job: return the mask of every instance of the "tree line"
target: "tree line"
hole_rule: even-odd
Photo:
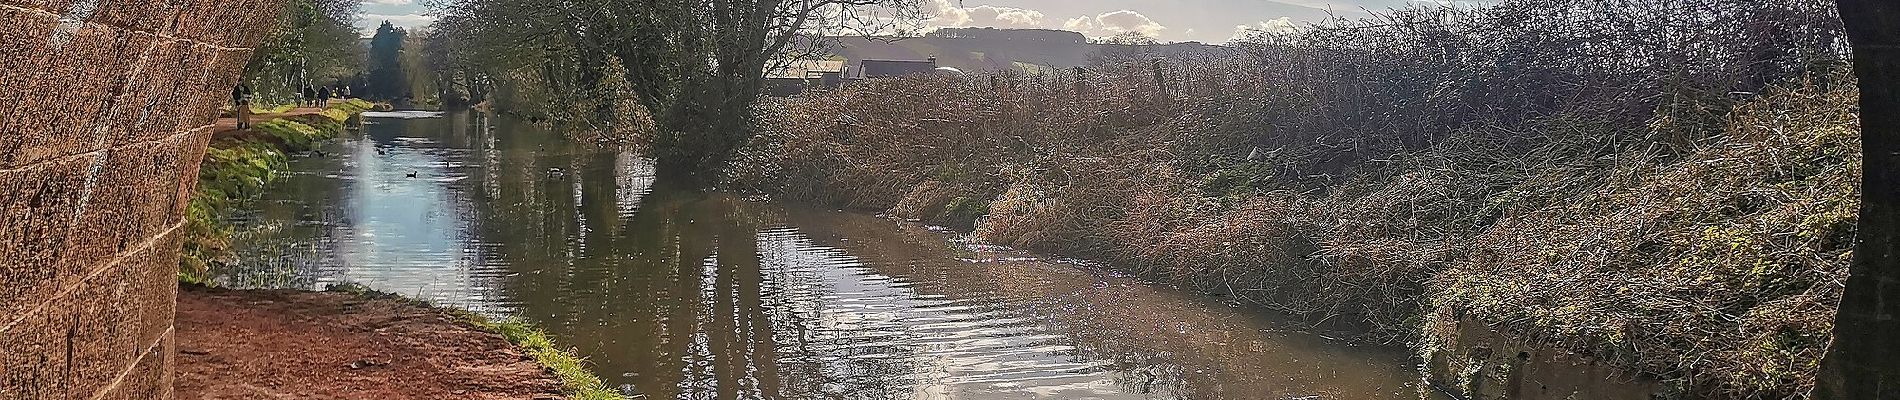
[[[385,21],[366,42],[351,24],[360,10],[360,3],[353,0],[293,0],[286,2],[274,29],[253,54],[244,72],[243,81],[252,90],[260,104],[293,104],[304,87],[348,87],[353,96],[381,101],[433,103],[436,93],[433,71],[422,57],[423,38]]]
[[[530,0],[455,0],[440,5],[427,57],[445,78],[443,86],[487,101],[503,111],[556,122],[574,129],[577,137],[595,141],[625,143],[643,147],[656,159],[662,174],[691,185],[711,186],[734,152],[750,135],[753,105],[759,97],[767,67],[814,51],[825,36],[877,32],[905,22],[921,20],[919,0],[581,0],[550,3]]]
[[[361,72],[364,55],[357,32],[349,23],[359,11],[360,5],[356,0],[293,0],[285,2],[275,27],[255,50],[244,71],[243,80],[257,96],[259,102],[277,104],[294,102],[303,86],[344,84]]]

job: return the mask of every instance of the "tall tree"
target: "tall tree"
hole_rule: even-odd
[[[362,51],[357,30],[345,22],[355,18],[359,5],[358,0],[295,0],[285,2],[283,11],[272,32],[254,52],[246,68],[244,78],[266,101],[287,101],[294,97],[294,92],[305,84],[327,84],[343,80],[359,72],[361,68]]]
[[[652,137],[640,138],[658,160],[662,174],[705,185],[713,183],[734,151],[750,137],[751,108],[759,96],[765,71],[774,63],[785,62],[822,46],[827,36],[881,32],[920,16],[919,0],[574,0],[550,3],[536,0],[460,0],[446,4],[438,31],[477,53],[459,59],[494,64],[487,76],[538,75],[542,90],[580,95],[595,98],[631,98],[656,127]],[[613,121],[624,108],[607,101],[581,102],[578,117],[590,121]],[[606,87],[625,87],[629,93],[594,93]]]
[[[371,39],[370,43],[367,87],[364,88],[365,97],[382,100],[396,99],[404,96],[410,88],[407,79],[407,74],[403,71],[402,53],[407,37],[406,29],[394,26],[390,21],[384,21]]]
[[[1824,359],[1815,395],[1823,399],[1900,399],[1900,250],[1900,176],[1900,2],[1893,0],[1837,0],[1852,51],[1860,92],[1863,157],[1862,201],[1850,274],[1836,321],[1833,343]]]

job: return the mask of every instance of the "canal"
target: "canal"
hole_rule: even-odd
[[[294,160],[292,174],[236,218],[239,259],[217,279],[233,287],[317,289],[345,281],[498,316],[518,316],[546,328],[559,343],[575,347],[611,383],[644,398],[995,399],[1420,399],[1417,366],[1402,348],[1353,346],[1301,330],[1269,314],[1125,276],[1087,263],[986,246],[922,226],[856,213],[776,204],[722,194],[672,190],[653,179],[651,163],[633,153],[574,144],[530,124],[457,112],[438,119],[367,118],[363,131],[326,145],[320,153]]]

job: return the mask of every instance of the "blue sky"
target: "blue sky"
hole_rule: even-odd
[[[1214,43],[1226,42],[1235,35],[1238,27],[1272,28],[1325,18],[1329,12],[1350,16],[1364,15],[1362,9],[1382,9],[1404,5],[1414,0],[1037,0],[923,0],[937,18],[927,23],[933,26],[947,26],[1068,29],[1099,37],[1130,31],[1142,32],[1166,41],[1198,41]],[[367,32],[385,20],[410,28],[428,24],[432,20],[427,9],[415,0],[364,0],[357,26]]]

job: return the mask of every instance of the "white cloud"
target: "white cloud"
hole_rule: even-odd
[[[1086,33],[1094,32],[1096,28],[1094,17],[1086,16],[1082,16],[1076,18],[1070,19],[1065,22],[1063,28],[1070,31]]]
[[[933,26],[950,27],[964,26],[970,23],[971,19],[968,10],[957,6],[950,3],[950,0],[932,0],[929,5],[932,18],[928,23]]]
[[[998,7],[985,5],[968,9],[968,13],[974,24],[986,25],[998,27],[1039,27],[1043,25],[1044,15],[1041,11],[1006,7]]]
[[[1138,12],[1130,10],[1121,10],[1093,16],[1082,16],[1066,20],[1063,29],[1082,33],[1091,37],[1103,38],[1131,32],[1137,33],[1151,38],[1158,38],[1161,32],[1168,29],[1150,18]],[[1194,31],[1190,29],[1184,34],[1190,34]]]
[[[985,5],[973,7],[961,7],[952,3],[952,0],[932,0],[926,6],[933,18],[926,22],[933,27],[961,27],[968,26],[1014,28],[1030,28],[1043,27],[1045,20],[1045,14],[1036,10]]]
[[[1239,41],[1257,34],[1271,34],[1290,33],[1295,31],[1299,28],[1294,21],[1289,17],[1282,17],[1277,19],[1260,22],[1254,25],[1237,25],[1230,41]]]
[[[1067,19],[1049,20],[1043,12],[1031,9],[985,5],[962,7],[960,0],[930,0],[925,3],[925,9],[931,17],[925,24],[930,28],[957,27],[1043,28],[1057,27],[1056,21],[1060,21],[1059,28],[1082,33],[1092,37],[1108,37],[1131,32],[1157,39],[1168,28],[1139,12],[1129,10],[1113,11],[1093,16],[1085,15]]]
[[[1095,18],[1097,27],[1101,30],[1116,34],[1128,32],[1136,32],[1151,37],[1158,37],[1161,31],[1168,29],[1141,13],[1130,10],[1120,10],[1099,15]]]
[[[383,21],[388,21],[397,26],[412,30],[432,24],[437,18],[433,16],[413,13],[409,14],[360,14],[357,24],[358,28],[366,32],[372,32],[381,25]]]

